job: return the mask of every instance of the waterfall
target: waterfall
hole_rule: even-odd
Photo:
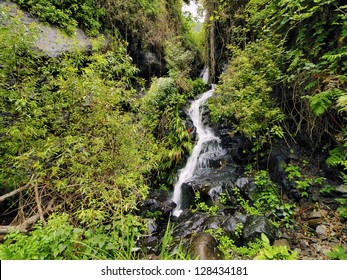
[[[177,205],[173,213],[174,216],[179,216],[184,209],[182,209],[182,184],[193,178],[195,174],[202,169],[209,168],[208,159],[213,156],[223,153],[223,150],[220,144],[220,139],[213,133],[212,129],[203,123],[202,110],[202,106],[206,101],[207,99],[211,97],[214,91],[214,87],[212,85],[212,89],[204,93],[197,99],[193,101],[188,111],[188,113],[196,129],[197,137],[197,142],[194,147],[192,153],[188,159],[186,164],[183,168],[179,170],[178,179],[175,185],[172,199]]]
[[[209,68],[207,67],[205,67],[200,76],[205,84],[208,84],[209,82]]]

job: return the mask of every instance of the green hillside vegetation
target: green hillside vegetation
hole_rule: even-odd
[[[339,184],[347,185],[347,151],[346,122],[347,100],[347,5],[341,0],[200,0],[207,14],[203,28],[181,13],[182,0],[67,0],[16,0],[19,5],[42,21],[57,26],[70,35],[81,27],[93,40],[93,49],[86,52],[79,49],[52,59],[36,50],[37,29],[33,23],[29,28],[21,20],[21,15],[11,16],[8,9],[0,8],[0,27],[0,199],[4,222],[0,232],[5,236],[0,248],[0,259],[145,259],[143,252],[134,252],[138,238],[148,233],[148,220],[139,213],[139,208],[151,189],[171,189],[176,175],[193,146],[183,111],[189,101],[208,88],[197,76],[204,63],[210,67],[210,81],[218,83],[215,95],[209,102],[211,121],[232,127],[230,134],[242,134],[249,141],[255,160],[246,167],[251,175],[267,173],[258,169],[259,157],[265,157],[275,141],[300,144],[312,153],[319,151],[328,155],[326,163],[340,174]],[[215,235],[226,257],[233,258],[233,250],[246,257],[289,259],[297,258],[297,254],[272,247],[266,236],[246,248],[239,248],[217,230]],[[164,66],[160,76],[140,77],[138,54],[146,51],[153,52]],[[165,250],[172,245],[170,224],[162,240],[161,259],[190,259],[189,253],[181,245],[172,253]],[[298,167],[288,165],[286,171],[293,175],[291,179],[311,183],[309,176],[299,173]],[[347,196],[340,196],[337,212],[342,222],[347,220]],[[266,205],[278,192],[268,192],[260,209],[270,210]],[[292,219],[292,205],[285,204],[287,217],[287,227]],[[343,258],[347,254],[340,249],[330,258]],[[266,174],[264,189],[274,186]],[[106,36],[110,42],[107,47],[100,47]],[[276,197],[274,204],[279,205],[281,201]],[[306,197],[305,185],[301,194]]]

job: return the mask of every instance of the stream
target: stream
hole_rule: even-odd
[[[178,171],[178,179],[175,185],[172,199],[177,205],[172,214],[177,217],[181,214],[184,209],[183,201],[182,186],[185,182],[191,180],[203,170],[209,168],[210,168],[210,159],[226,153],[221,145],[221,139],[215,135],[211,128],[204,123],[203,118],[203,106],[209,98],[213,95],[214,89],[214,84],[211,90],[204,93],[197,99],[192,102],[187,114],[191,119],[196,130],[197,141],[190,156],[187,161],[186,165]]]

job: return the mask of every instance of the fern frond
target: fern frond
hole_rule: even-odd
[[[344,167],[345,168],[347,168],[347,161],[346,156],[341,149],[342,148],[337,147],[335,148],[329,152],[329,156],[326,161],[327,164],[332,166],[336,166],[340,165]]]
[[[331,103],[330,96],[331,98],[331,91],[323,91],[311,97],[310,98],[310,106],[312,111],[314,115],[319,116],[323,115],[329,107]]]

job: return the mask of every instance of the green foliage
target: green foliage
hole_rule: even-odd
[[[1,185],[7,188],[18,188],[29,183],[33,187],[37,187],[45,197],[63,197],[66,203],[66,210],[71,212],[76,223],[86,225],[96,225],[109,222],[112,217],[131,213],[142,199],[147,195],[148,187],[145,183],[152,169],[156,167],[159,160],[158,146],[150,133],[139,124],[138,116],[133,113],[137,111],[137,93],[133,86],[138,84],[137,71],[121,42],[115,40],[105,53],[98,51],[87,57],[78,52],[64,55],[58,58],[42,61],[40,57],[35,57],[30,48],[30,41],[32,37],[16,17],[12,20],[8,17],[9,25],[1,26],[0,33],[2,47],[1,56],[8,55],[8,59],[3,59],[0,74],[1,133],[0,152]],[[28,207],[34,207],[32,189],[23,194],[28,200]]]
[[[175,80],[171,78],[160,78],[154,80],[148,92],[143,98],[141,102],[142,124],[150,130],[159,142],[162,150],[161,155],[162,157],[159,169],[164,171],[167,170],[174,171],[175,167],[182,162],[185,155],[191,151],[192,147],[190,140],[190,134],[186,127],[185,122],[180,115],[180,111],[194,92],[190,91],[185,91],[181,89],[175,84]],[[170,183],[170,179],[168,175],[164,173],[163,175]],[[199,82],[194,83],[198,85],[195,90],[197,90],[201,87]],[[174,180],[172,176],[171,181]]]
[[[64,214],[51,216],[46,226],[37,224],[32,232],[28,235],[16,232],[8,234],[4,243],[0,245],[0,259],[21,260],[50,260],[103,259],[127,259],[125,260],[133,259],[132,250],[135,245],[134,241],[145,229],[144,224],[139,221],[137,217],[130,215],[123,217],[114,217],[111,224],[107,225],[100,224],[96,227],[90,226],[84,228],[78,227],[74,227],[70,224],[68,215]]]
[[[181,39],[176,37],[170,39],[165,42],[165,58],[169,73],[170,78],[174,79],[179,86],[185,89],[188,89],[185,83],[191,71],[193,57],[190,51],[183,47]]]
[[[282,53],[282,48],[273,44],[269,41],[265,40],[260,40],[255,43],[248,44],[244,50],[233,47],[233,57],[230,61],[226,71],[221,75],[220,82],[216,90],[216,97],[210,101],[211,114],[215,122],[225,118],[234,124],[235,130],[243,133],[248,137],[253,139],[261,145],[274,136],[279,137],[283,137],[283,132],[279,124],[285,117],[270,96],[272,86],[281,79],[281,72],[277,65]]]
[[[238,202],[243,209],[247,214],[254,215],[262,215],[267,212],[270,212],[272,215],[273,221],[275,225],[283,225],[288,228],[292,227],[294,219],[294,204],[286,203],[281,200],[279,196],[278,190],[275,184],[270,180],[268,172],[264,170],[260,170],[253,174],[254,178],[254,182],[257,187],[257,191],[252,192],[252,202],[243,198],[239,189],[237,188],[233,188],[233,192]]]
[[[219,209],[218,205],[216,205],[208,206],[205,202],[201,201],[201,197],[199,192],[195,192],[195,196],[194,201],[195,206],[193,210],[193,212],[198,211],[206,212],[207,214],[212,215],[216,215]]]
[[[331,103],[330,96],[331,96],[331,92],[329,91],[324,91],[315,95],[311,98],[310,99],[310,105],[313,112],[315,116],[320,116],[326,112]]]
[[[269,240],[266,235],[262,233],[261,237],[262,243],[262,247],[255,258],[253,259],[258,260],[296,260],[299,254],[295,251],[290,252],[286,246],[271,246]]]
[[[250,202],[242,197],[239,189],[235,187],[235,188],[232,189],[235,196],[239,204],[247,214],[254,215],[259,215],[261,214],[261,210],[254,206],[250,205]]]
[[[337,211],[342,218],[347,219],[347,197],[340,197],[342,198],[337,198],[336,200],[340,205],[337,209]]]
[[[94,0],[79,1],[77,0],[67,0],[63,1],[55,0],[15,0],[18,4],[43,21],[49,22],[57,25],[69,34],[73,33],[76,26],[78,26],[86,30],[88,34],[94,36],[98,34],[101,30],[105,14],[105,10],[98,5],[98,1]]]
[[[307,191],[310,186],[315,185],[322,185],[325,179],[326,178],[320,177],[311,177],[302,173],[299,166],[297,165],[289,164],[285,167],[285,171],[289,174],[287,176],[289,181],[294,182],[297,189],[301,192],[301,196],[304,197],[308,197],[308,193]]]
[[[347,251],[341,246],[337,246],[333,248],[333,251],[327,253],[327,255],[330,259],[335,260],[347,260]]]
[[[159,255],[161,260],[188,260],[192,259],[188,251],[185,247],[181,242],[177,244],[172,238],[172,234],[174,227],[169,221],[164,234],[161,241],[160,255]]]
[[[285,246],[271,246],[269,240],[264,233],[261,235],[261,239],[259,239],[253,242],[250,242],[244,246],[236,246],[233,240],[229,236],[225,235],[221,227],[216,229],[210,229],[206,231],[214,236],[214,237],[219,243],[218,247],[222,252],[226,260],[242,259],[275,260],[293,260],[297,259],[298,255],[297,251],[291,251]]]

